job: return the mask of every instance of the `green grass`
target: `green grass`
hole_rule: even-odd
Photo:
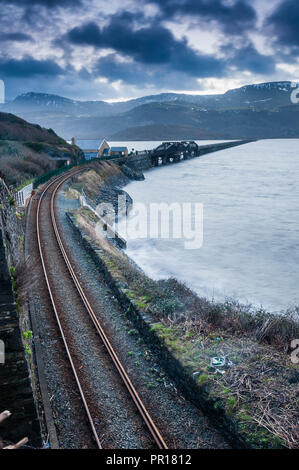
[[[136,329],[132,329],[128,331],[128,334],[134,336],[138,335],[138,331]]]
[[[199,375],[198,379],[198,383],[201,387],[202,386],[208,383],[209,381],[209,376],[206,374],[202,374],[200,375]]]
[[[97,223],[99,221],[99,217],[92,211],[89,209],[84,207],[80,209],[81,214],[85,216],[89,220],[94,223]]]
[[[227,411],[230,416],[232,415],[235,408],[237,404],[237,401],[235,397],[230,397],[227,402]]]
[[[43,152],[43,151],[49,147],[49,144],[48,144],[41,142],[25,142],[25,145],[36,152],[39,153]]]

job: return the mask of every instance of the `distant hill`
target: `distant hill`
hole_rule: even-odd
[[[223,106],[227,105],[241,107],[250,107],[253,109],[266,109],[271,110],[291,105],[290,96],[293,89],[290,82],[286,81],[287,82],[270,82],[245,86],[240,88],[227,91],[223,96],[221,100]]]
[[[74,136],[87,139],[98,139],[103,137],[139,140],[144,138],[151,139],[185,139],[189,128],[191,134],[188,138],[199,135],[206,139],[209,134],[221,139],[228,138],[236,139],[243,138],[270,138],[299,137],[298,114],[299,106],[291,104],[290,97],[292,91],[291,82],[284,81],[280,82],[271,82],[245,86],[219,95],[195,95],[168,93],[147,96],[125,102],[109,103],[102,101],[77,101],[55,95],[36,93],[27,93],[19,96],[13,101],[2,106],[3,110],[12,112],[26,119],[48,128],[52,128],[59,134],[68,139]]]
[[[184,140],[198,140],[202,139],[207,140],[216,140],[221,138],[230,139],[230,135],[220,137],[218,134],[195,127],[189,126],[154,124],[153,125],[134,127],[122,130],[110,136],[110,140],[114,141],[131,140],[152,140],[154,135],[155,140],[177,140],[175,139]]]
[[[103,114],[113,114],[113,105],[102,101],[77,101],[56,95],[50,94],[29,92],[18,96],[12,101],[7,103],[3,106],[3,110],[19,114],[29,114],[34,117],[33,113],[40,113],[45,116],[66,115],[79,116],[81,115],[86,116]]]

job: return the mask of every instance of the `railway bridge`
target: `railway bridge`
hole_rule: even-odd
[[[172,142],[165,142],[159,146],[155,149],[149,152],[149,154],[152,166],[155,167],[162,165],[166,165],[172,163],[177,163],[183,160],[187,160],[191,158],[197,157],[205,154],[229,148],[251,142],[252,141],[234,141],[211,144],[199,146],[196,142],[192,141]]]

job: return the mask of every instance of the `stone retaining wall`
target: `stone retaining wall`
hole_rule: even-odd
[[[14,299],[12,283],[8,266],[15,266],[21,261],[20,242],[23,235],[22,223],[15,217],[15,208],[11,201],[11,197],[4,185],[0,182],[0,202],[1,206],[0,223],[0,339],[4,343],[5,357],[4,365],[0,363],[0,411],[9,410],[13,415],[4,422],[0,429],[0,436],[7,441],[16,442],[24,437],[29,437],[29,446],[41,446],[40,428],[32,388],[30,375],[22,338],[22,332],[20,324],[20,316]]]

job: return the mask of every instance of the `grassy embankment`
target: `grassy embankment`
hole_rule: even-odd
[[[65,140],[56,135],[54,131],[50,129],[45,129],[37,125],[29,123],[11,114],[4,113],[0,113],[0,169],[1,175],[5,178],[7,185],[21,186],[32,179],[56,168],[58,159],[71,158],[72,161],[82,157],[82,151],[77,147],[69,145]]]
[[[298,428],[299,408],[298,396],[299,388],[299,365],[291,362],[290,349],[291,341],[299,336],[298,311],[288,312],[286,316],[273,316],[263,310],[256,310],[234,301],[214,302],[199,297],[184,285],[173,279],[156,282],[149,278],[132,263],[125,254],[109,243],[101,232],[97,230],[97,218],[90,210],[81,208],[76,213],[76,219],[81,229],[95,245],[102,249],[101,258],[118,287],[131,301],[135,308],[151,317],[151,330],[182,365],[189,376],[193,376],[206,402],[213,406],[216,415],[224,415],[230,421],[235,433],[249,446],[260,448],[274,448],[278,447],[299,448],[299,432]],[[84,186],[91,196],[98,193],[98,188],[111,174],[111,167],[108,172],[106,166],[102,176],[100,171],[96,174],[83,174],[75,185]],[[225,358],[227,364],[223,367],[211,366],[211,358],[220,356]]]

